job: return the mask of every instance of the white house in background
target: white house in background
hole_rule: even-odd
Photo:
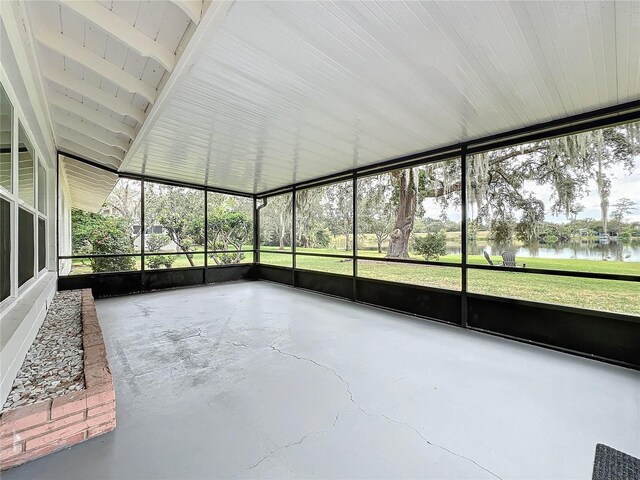
[[[136,250],[140,250],[142,242],[140,233],[141,229],[141,225],[134,225],[133,228],[134,242],[134,246]],[[147,227],[145,231],[145,235],[158,234],[167,233],[165,228],[160,225],[152,225],[154,226]],[[161,251],[166,252],[174,252],[179,250],[177,244],[171,240],[165,246],[160,249]],[[148,240],[147,245],[148,247]]]

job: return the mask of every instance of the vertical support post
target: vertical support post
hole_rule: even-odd
[[[357,302],[357,282],[358,266],[357,262],[358,248],[358,237],[357,214],[357,200],[358,196],[357,191],[357,175],[354,171],[352,179],[352,253],[352,300]]]
[[[296,187],[293,187],[291,195],[292,195],[292,210],[291,241],[292,263],[292,284],[294,288],[296,285],[296,243],[297,245],[296,237],[297,233],[296,228],[296,209],[296,202],[297,192]]]
[[[208,191],[205,187],[204,192],[204,214],[205,218],[204,225],[204,261],[203,280],[203,284],[207,284],[208,251]]]
[[[141,243],[140,254],[141,252],[140,260],[141,258],[141,290],[144,290],[146,285],[145,268],[145,262],[146,264],[145,255],[146,244],[145,237],[146,224],[145,217],[145,180],[142,176],[140,180],[141,184],[141,210],[140,215],[141,229],[140,233]]]
[[[257,196],[253,195],[253,199],[253,259],[254,269],[257,274],[257,265],[260,261],[259,240],[259,216],[258,201]]]
[[[461,287],[462,291],[461,300],[461,327],[466,328],[468,324],[467,284],[468,274],[467,265],[468,248],[467,241],[467,152],[467,147],[465,143],[461,148],[461,237],[461,267],[462,283]]]

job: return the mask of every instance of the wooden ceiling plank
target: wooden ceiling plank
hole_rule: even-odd
[[[197,25],[200,22],[202,13],[202,0],[172,0],[172,2],[182,10],[189,18],[192,21]]]
[[[142,111],[104,91],[66,72],[59,72],[51,69],[43,71],[43,75],[50,80],[61,86],[65,87],[69,90],[74,91],[100,104],[116,113],[130,117],[141,123],[145,122],[146,114]]]
[[[154,103],[157,97],[157,92],[155,88],[141,81],[137,78],[84,47],[78,44],[66,37],[62,34],[48,29],[42,28],[36,32],[36,37],[39,42],[46,47],[63,55],[81,64],[104,77],[109,79],[123,88],[132,93],[137,93],[147,99],[150,103]]]
[[[136,130],[113,118],[108,116],[70,98],[58,92],[51,91],[48,96],[50,103],[66,111],[80,116],[106,129],[116,133],[120,133],[125,135],[132,139],[135,138]]]
[[[145,57],[152,58],[159,62],[167,71],[171,72],[175,66],[175,54],[171,52],[117,15],[96,2],[61,0],[62,4],[81,15],[87,20],[94,24],[111,36],[116,38],[133,50]]]
[[[54,123],[58,126],[65,127],[75,132],[81,133],[91,139],[93,139],[110,147],[116,147],[123,151],[128,151],[129,143],[123,139],[97,126],[83,121],[77,117],[63,114],[54,115]],[[60,129],[56,127],[57,134]]]

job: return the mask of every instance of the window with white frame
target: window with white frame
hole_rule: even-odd
[[[34,147],[32,140],[9,94],[4,86],[0,85],[0,303],[17,296],[20,288],[25,287],[47,269],[47,171]]]
[[[11,275],[11,243],[12,231],[11,227],[12,207],[12,139],[13,107],[4,89],[0,84],[0,302],[10,297],[12,288]]]

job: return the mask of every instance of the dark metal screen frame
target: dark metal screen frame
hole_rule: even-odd
[[[59,278],[72,278],[76,277],[93,278],[104,274],[111,277],[115,274],[140,273],[142,288],[138,291],[143,291],[150,273],[161,272],[184,271],[198,269],[202,270],[202,284],[207,283],[209,269],[229,267],[225,265],[208,266],[208,254],[227,253],[253,253],[254,261],[250,262],[240,263],[234,266],[254,265],[256,252],[255,235],[257,231],[256,196],[237,192],[153,177],[118,172],[114,169],[86,159],[77,155],[58,150],[56,162],[56,217],[57,221],[56,238],[56,268]],[[60,255],[60,233],[59,229],[60,189],[59,185],[60,171],[60,155],[88,165],[118,175],[118,178],[124,178],[140,182],[140,234],[141,244],[139,252],[125,253],[72,255]],[[145,186],[146,182],[191,189],[203,192],[204,203],[203,208],[204,220],[204,250],[185,252],[146,252]],[[209,191],[237,197],[251,198],[253,203],[253,236],[252,243],[254,248],[235,250],[208,250],[208,195]],[[117,272],[103,272],[87,274],[71,274],[60,277],[60,260],[70,259],[113,258],[132,257],[140,258],[140,269]],[[160,269],[147,269],[146,258],[161,255],[175,256],[203,254],[203,265],[190,267],[176,267]]]
[[[207,206],[207,191],[253,198],[253,249],[242,251],[253,252],[253,278],[258,279],[264,278],[260,271],[282,272],[272,278],[295,287],[305,272],[325,276],[328,282],[337,277],[351,278],[352,292],[344,298],[359,302],[358,285],[369,279],[358,276],[358,260],[370,260],[460,268],[461,290],[449,292],[460,297],[459,322],[454,323],[464,328],[481,331],[582,355],[593,356],[586,352],[575,351],[550,343],[534,341],[470,325],[468,301],[472,295],[475,303],[484,296],[469,292],[467,282],[469,269],[501,271],[514,271],[521,274],[539,274],[636,282],[640,281],[640,276],[557,270],[511,268],[468,264],[467,226],[467,156],[500,148],[597,129],[640,120],[640,100],[527,127],[389,160],[253,194],[179,182],[173,180],[121,172],[70,153],[58,151],[57,170],[57,215],[59,211],[59,156],[63,155],[73,159],[116,174],[122,177],[141,181],[141,210],[142,238],[141,253],[130,254],[134,256],[141,256],[141,274],[144,282],[145,271],[144,232],[144,185],[146,181],[201,190],[205,191],[205,220]],[[362,177],[456,158],[461,160],[461,263],[427,261],[360,256],[357,249],[357,180]],[[323,186],[351,180],[353,193],[352,216],[352,230],[353,246],[351,254],[325,254],[296,252],[296,195],[299,190]],[[267,198],[286,193],[292,194],[291,236],[292,240],[291,251],[264,250],[260,248],[260,210],[269,202]],[[330,274],[297,268],[296,260],[297,255],[319,257],[350,258],[353,263],[352,275]],[[550,304],[542,304],[521,300],[508,299],[507,303],[513,308],[541,308],[574,315],[591,315],[633,323],[640,329],[640,317]],[[262,264],[260,252],[291,255],[291,268]],[[604,357],[594,356],[601,360],[640,368],[640,361],[635,364]],[[407,290],[415,291],[414,285],[375,280],[390,286],[404,285]],[[208,267],[207,256],[205,252],[205,266],[196,268],[204,268],[203,284],[206,280],[208,270],[225,266]],[[59,256],[59,241],[56,250],[58,269],[60,259],[89,256]],[[285,282],[282,274],[290,270],[290,276]],[[437,288],[423,287],[424,291],[439,291]],[[495,300],[505,300],[500,297],[485,296]],[[208,229],[205,221],[205,242]],[[56,231],[59,239],[59,225]]]

